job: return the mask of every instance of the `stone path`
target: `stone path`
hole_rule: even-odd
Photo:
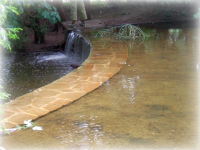
[[[15,125],[23,124],[24,120],[35,119],[59,108],[65,105],[69,104],[90,92],[102,85],[106,81],[119,71],[125,62],[127,58],[128,54],[127,46],[123,43],[119,42],[114,42],[110,40],[100,39],[92,39],[90,42],[92,46],[91,52],[89,57],[81,66],[65,76],[55,81],[32,92],[22,96],[1,106],[1,108],[5,113],[1,115],[1,125],[8,129],[17,126]]]
[[[103,28],[105,26],[103,22],[99,19],[94,19],[96,20],[85,20],[86,26],[85,27],[81,27],[79,24],[79,21],[76,21],[76,29],[89,28]],[[67,22],[62,22],[62,23],[65,27],[66,28],[68,29],[66,30],[72,30],[72,28],[68,27],[68,24],[72,23],[72,21],[65,21]]]

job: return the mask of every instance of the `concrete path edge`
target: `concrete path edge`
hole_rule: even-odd
[[[0,116],[1,118],[0,125],[5,127],[7,129],[12,128],[18,125],[23,124],[24,121],[30,119],[34,120],[51,112],[71,103],[76,100],[90,92],[99,87],[108,80],[122,68],[126,61],[128,56],[128,50],[126,44],[122,43],[123,42],[101,39],[94,39],[96,38],[90,40],[91,46],[91,52],[89,56],[79,68],[51,83],[33,91],[29,93],[19,97],[5,104],[1,105],[1,109],[4,113]]]

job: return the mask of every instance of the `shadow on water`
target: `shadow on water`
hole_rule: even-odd
[[[199,108],[197,83],[199,74],[199,68],[200,62],[198,57],[199,53],[198,48],[199,28],[150,28],[146,27],[145,30],[152,35],[150,39],[143,42],[127,42],[129,49],[129,54],[128,59],[121,71],[112,78],[106,82],[99,88],[76,101],[70,105],[62,108],[39,119],[37,125],[43,127],[43,131],[34,131],[29,129],[18,132],[14,132],[11,136],[2,136],[3,146],[9,150],[13,148],[25,149],[58,149],[62,150],[67,149],[76,150],[85,149],[83,150],[94,149],[138,149],[142,148],[161,149],[180,149],[185,148],[194,149],[198,148],[199,139],[198,138],[199,133],[198,126],[198,112]]]

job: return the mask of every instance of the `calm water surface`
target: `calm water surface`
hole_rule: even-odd
[[[181,149],[186,148],[191,149],[195,149],[199,148],[199,131],[198,127],[199,123],[198,114],[199,110],[198,83],[199,69],[200,65],[198,45],[198,29],[192,28],[176,29],[151,29],[150,32],[152,38],[142,43],[138,42],[128,42],[129,52],[128,60],[120,72],[96,90],[90,93],[68,106],[64,107],[37,120],[39,126],[43,126],[43,131],[34,131],[31,129],[15,132],[10,135],[1,136],[1,145],[8,150],[21,149],[33,150],[46,149],[55,149],[64,150],[69,149],[73,150],[108,149],[172,149]]]
[[[3,92],[9,93],[11,96],[7,99],[0,100],[1,105],[2,104],[8,102],[11,100],[15,99],[15,98],[28,93],[47,84],[48,84],[65,75],[73,70],[73,68],[69,65],[73,63],[73,62],[67,59],[67,58],[63,53],[59,52],[40,52],[36,53],[32,53],[12,54],[9,55],[5,54],[0,55],[1,62],[0,66],[0,70],[2,71],[1,77],[0,84],[3,88],[0,89]]]

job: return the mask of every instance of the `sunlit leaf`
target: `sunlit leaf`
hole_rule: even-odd
[[[45,18],[49,19],[50,17],[50,15],[48,11],[46,9],[44,12],[43,10],[42,16]]]

